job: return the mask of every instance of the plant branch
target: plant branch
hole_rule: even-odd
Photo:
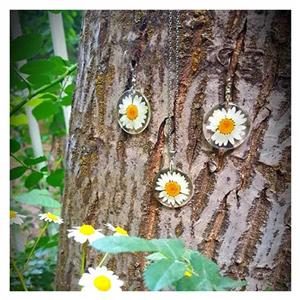
[[[42,173],[27,165],[21,160],[16,157],[13,153],[10,153],[11,158],[12,157],[23,166],[28,169],[35,172],[43,174],[44,173]]]
[[[29,254],[24,266],[24,271],[25,269],[26,268],[29,261],[32,256],[39,241],[43,235],[47,228],[49,224],[48,221],[45,226],[42,229],[36,241],[31,250],[30,254]]]
[[[27,286],[26,288],[25,280],[22,273],[21,273],[16,264],[14,260],[12,258],[11,260],[12,264],[15,271],[18,276],[22,286],[24,290],[24,291],[28,291]]]
[[[17,112],[23,107],[26,103],[37,95],[45,91],[53,86],[58,83],[62,81],[77,68],[77,64],[73,64],[72,66],[68,68],[66,72],[58,77],[54,80],[48,84],[41,87],[32,93],[31,94],[28,98],[23,100],[17,105],[13,108],[10,114],[10,116],[14,115]]]

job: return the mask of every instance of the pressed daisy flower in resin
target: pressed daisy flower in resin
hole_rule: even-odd
[[[107,223],[106,225],[109,229],[113,231],[115,233],[112,235],[117,236],[128,236],[128,232],[126,230],[121,227],[117,226],[115,227],[111,224]]]
[[[39,213],[40,220],[42,220],[55,223],[60,224],[64,223],[63,222],[63,218],[62,220],[60,217],[53,214],[49,212],[46,213],[40,214]]]
[[[26,216],[20,214],[13,210],[10,210],[10,223],[11,225],[14,224],[20,225],[24,223],[24,218],[25,220]]]
[[[203,128],[204,134],[209,143],[213,146],[219,148],[223,148],[230,149],[235,148],[241,144],[245,140],[249,133],[250,127],[250,122],[248,117],[246,113],[242,111],[239,107],[231,103],[230,102],[226,108],[225,105],[219,105],[215,107],[205,116],[204,121]]]
[[[94,292],[111,292],[122,291],[121,286],[123,285],[123,281],[120,280],[118,276],[113,273],[113,271],[108,270],[104,265],[103,267],[91,268],[88,269],[88,273],[84,273],[79,281],[79,285],[83,287],[82,288],[81,291]]]
[[[192,194],[192,185],[190,180],[187,175],[182,172],[178,170],[172,170],[164,170],[160,172],[157,178],[155,188],[156,196],[161,203],[169,207],[178,207],[182,206],[187,203],[190,199]]]
[[[82,244],[88,241],[91,243],[96,240],[105,236],[101,233],[101,229],[96,229],[91,225],[83,224],[83,225],[79,227],[80,226],[72,227],[74,228],[68,230],[68,237],[70,238],[74,237],[75,241],[80,243]]]
[[[121,97],[118,103],[118,120],[119,124],[123,130],[129,133],[133,134],[137,134],[143,131],[147,126],[149,122],[150,118],[150,107],[149,103],[145,97],[140,93],[136,91],[126,91]]]

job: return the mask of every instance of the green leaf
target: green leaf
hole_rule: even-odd
[[[147,256],[146,255],[146,259],[153,261],[157,261],[162,259],[166,259],[166,257],[162,254],[158,252],[156,252],[151,254]]]
[[[32,57],[39,53],[40,50],[42,45],[42,36],[38,34],[27,34],[18,37],[11,42],[11,60],[14,61],[19,61],[25,59],[27,59]]]
[[[22,73],[31,75],[31,81],[32,79],[36,80],[37,76],[42,74],[43,75],[50,76],[48,75],[56,76],[61,75],[66,72],[67,67],[65,62],[61,57],[57,56],[53,56],[48,59],[38,59],[29,61],[20,68],[20,70]]]
[[[51,93],[47,93],[49,92],[45,93],[39,94],[34,98],[33,98],[25,104],[31,107],[35,107],[37,106],[44,101],[50,100],[55,101],[57,100],[57,96]]]
[[[110,236],[108,237],[102,238],[95,241],[92,246],[98,250],[104,252],[114,253],[129,252],[160,252],[165,256],[169,258],[176,259],[180,259],[184,252],[184,246],[182,241],[177,239],[157,239],[147,240],[142,238],[125,236]]]
[[[46,180],[49,185],[56,187],[63,186],[64,180],[64,169],[57,169],[48,176]]]
[[[42,190],[38,189],[34,189],[29,192],[18,195],[14,197],[16,201],[30,205],[42,206],[52,208],[59,208],[62,206],[61,205],[57,200],[53,199],[53,198],[49,191],[44,189]]]
[[[50,83],[51,81],[50,77],[46,74],[42,74],[34,73],[32,74],[26,78],[32,85],[33,89],[37,89],[41,87]]]
[[[20,114],[18,115],[14,115],[10,117],[10,122],[11,126],[15,126],[16,127],[22,125],[28,124],[28,120],[26,115],[24,114]]]
[[[45,119],[57,113],[58,111],[58,107],[56,103],[50,100],[48,101],[44,101],[35,107],[32,111],[33,114],[37,120]]]
[[[35,60],[29,61],[20,68],[20,71],[25,74],[35,75],[44,74],[50,73],[51,75],[52,68],[54,68],[53,64],[47,59],[37,59]]]
[[[64,92],[69,95],[72,96],[74,92],[75,88],[75,85],[73,83],[69,84],[65,89]]]
[[[28,158],[24,160],[24,163],[29,166],[38,164],[47,160],[45,156],[39,156],[41,157],[33,158]]]
[[[16,139],[10,139],[10,152],[13,153],[17,152],[20,148],[21,147],[19,143]]]
[[[190,277],[184,277],[177,282],[175,286],[177,290],[182,291],[211,291],[226,290],[235,288],[240,287],[247,283],[244,281],[236,281],[228,277],[223,277],[220,273],[218,266],[212,261],[195,251],[191,251],[190,260],[191,266],[192,264],[194,274]]]
[[[185,264],[181,262],[168,259],[163,259],[149,265],[144,273],[144,280],[148,289],[152,291],[157,291],[165,287],[170,286],[173,282],[177,281],[184,276],[184,273],[186,268]]]
[[[69,95],[65,95],[67,96],[62,97],[60,102],[59,103],[64,106],[68,106],[72,104],[72,97]]]
[[[10,171],[10,180],[12,180],[16,179],[20,177],[24,174],[27,169],[27,168],[23,166],[19,166],[19,167],[12,168]]]
[[[29,189],[36,186],[41,179],[43,178],[43,174],[39,172],[33,172],[26,178],[25,183],[25,187]]]

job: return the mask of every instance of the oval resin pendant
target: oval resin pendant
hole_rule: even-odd
[[[173,170],[167,169],[163,169],[165,170],[160,171],[155,180],[155,196],[161,204],[170,208],[177,208],[182,206],[188,203],[191,198],[193,194],[193,186],[191,181],[189,177],[184,173],[178,170],[174,169]]]
[[[212,146],[219,149],[223,149],[228,150],[233,149],[241,145],[245,141],[248,136],[250,132],[251,124],[249,117],[245,111],[244,111],[238,106],[232,103],[228,103],[227,106],[224,104],[220,104],[215,106],[204,116],[203,123],[203,132],[206,139]]]
[[[118,113],[118,122],[121,128],[126,132],[130,134],[138,134],[142,132],[148,125],[150,120],[151,112],[150,105],[148,101],[144,95],[133,89],[131,89],[124,92],[120,98],[117,105]]]

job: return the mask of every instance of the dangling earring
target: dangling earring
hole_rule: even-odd
[[[210,145],[224,152],[238,147],[246,140],[249,135],[251,128],[251,122],[247,113],[237,105],[233,103],[232,96],[232,89],[233,75],[228,71],[225,88],[225,95],[223,103],[215,105],[211,110],[206,113],[203,119],[203,132],[206,139]]]
[[[141,92],[137,90],[136,83],[135,65],[131,64],[131,87],[122,94],[118,101],[117,106],[117,114],[118,122],[121,128],[126,132],[130,134],[138,134],[145,130],[149,123],[151,115],[151,110],[149,102],[145,96]]]
[[[169,168],[161,170],[157,175],[155,179],[154,195],[161,204],[170,208],[175,208],[180,207],[188,203],[193,194],[193,185],[188,175],[181,171],[175,168],[174,160],[175,160],[176,151],[173,139],[174,135],[171,104],[172,92],[175,94],[175,100],[178,96],[178,89],[179,85],[178,78],[178,70],[179,64],[178,60],[179,44],[179,11],[176,11],[176,15],[175,40],[173,37],[173,12],[169,10],[168,45],[169,61],[168,68],[168,106],[167,131],[166,133],[169,163]],[[175,66],[172,63],[172,49],[175,49]],[[175,78],[171,78],[171,72],[174,68],[175,67],[175,73],[174,71]],[[172,42],[175,41],[175,46],[174,48]]]

